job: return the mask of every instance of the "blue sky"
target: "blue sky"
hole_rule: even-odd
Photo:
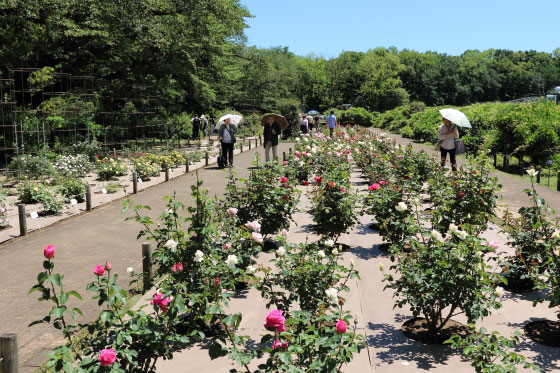
[[[245,5],[255,17],[246,20],[250,27],[246,30],[249,45],[265,48],[276,46],[288,46],[290,51],[302,56],[312,53],[328,58],[336,57],[341,51],[364,51],[380,46],[415,50],[421,52],[430,51],[458,55],[469,49],[485,50],[490,49],[531,50],[550,52],[560,47],[560,1],[482,0],[384,0],[240,0],[241,4]]]

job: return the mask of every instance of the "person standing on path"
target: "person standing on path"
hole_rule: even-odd
[[[213,134],[215,130],[215,119],[214,115],[211,115],[210,118],[209,123],[210,129],[209,127],[210,132],[210,136],[213,135]]]
[[[336,116],[334,115],[334,111],[330,111],[330,115],[327,118],[327,123],[329,130],[330,133],[330,137],[333,137],[334,131],[337,124],[338,124]]]
[[[203,137],[206,137],[207,135],[208,125],[208,121],[203,114],[200,118],[201,122],[201,127],[203,135]]]
[[[270,151],[272,147],[273,159],[274,160],[278,159],[277,153],[277,149],[279,141],[279,135],[281,131],[278,123],[271,118],[264,126],[264,136],[265,158],[265,162],[270,162]]]
[[[221,143],[222,149],[222,157],[224,161],[224,164],[226,164],[229,158],[229,165],[233,167],[233,153],[235,141],[235,133],[237,132],[237,128],[234,124],[230,124],[230,118],[226,118],[223,123],[220,127],[218,133],[219,139]]]
[[[308,133],[308,128],[309,130],[307,118],[304,116],[302,116],[302,118],[300,122],[300,129],[301,133],[306,134]]]
[[[313,118],[313,126],[316,130],[317,132],[319,129],[320,118],[319,114],[316,114]]]
[[[200,138],[199,132],[200,128],[200,125],[201,121],[198,115],[198,113],[191,121],[193,125],[192,134],[193,139],[199,140]]]
[[[306,120],[307,119],[309,132],[311,135],[314,126],[313,117],[309,114],[308,113]]]
[[[441,160],[441,166],[444,167],[446,162],[447,153],[449,153],[451,167],[453,172],[457,171],[456,158],[455,139],[459,137],[458,129],[457,126],[447,119],[443,118],[444,123],[439,127],[438,134],[438,138],[440,146]]]

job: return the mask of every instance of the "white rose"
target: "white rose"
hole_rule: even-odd
[[[497,286],[494,293],[498,298],[503,296],[504,295],[504,291],[503,287],[498,286],[498,288]]]
[[[324,243],[324,244],[326,247],[330,247],[334,246],[334,241],[331,239],[327,240]]]
[[[338,255],[339,253],[337,249],[333,249],[332,252],[333,255]]]
[[[323,250],[319,250],[317,254],[318,254],[319,257],[324,258],[326,257],[325,252]]]
[[[468,235],[467,232],[461,230],[457,230],[455,233],[460,239],[464,240],[467,236]]]
[[[165,246],[171,250],[171,252],[175,252],[178,244],[179,243],[173,240],[174,239],[170,239],[166,242]]]
[[[325,292],[328,297],[332,302],[336,302],[338,299],[338,292],[337,290],[333,288],[330,288],[325,291]]]
[[[445,241],[444,240],[443,237],[440,232],[439,232],[436,230],[432,230],[431,232],[431,236],[432,238],[441,242]]]
[[[534,177],[538,174],[538,170],[537,172],[534,168],[531,168],[526,171],[529,176]]]
[[[247,272],[250,274],[252,274],[256,272],[256,268],[252,266],[248,266],[247,268]]]
[[[134,272],[133,267],[128,267],[127,270],[126,270],[129,275],[132,275]]]
[[[286,253],[286,251],[284,247],[282,246],[277,249],[276,254],[280,257],[284,256]]]
[[[225,262],[230,269],[234,269],[236,264],[238,263],[238,260],[236,256],[234,255],[229,255]]]
[[[380,271],[383,271],[384,269],[384,264],[380,262],[379,264],[378,262],[378,267]]]
[[[355,265],[353,258],[351,258],[350,263],[353,268]]]
[[[203,259],[204,255],[202,251],[198,250],[195,252],[195,256],[194,260],[199,263],[203,261]]]
[[[396,208],[397,211],[402,212],[406,211],[408,208],[408,206],[403,202],[399,202]]]
[[[458,226],[452,223],[451,223],[449,227],[449,232],[453,233],[457,232],[458,228]]]

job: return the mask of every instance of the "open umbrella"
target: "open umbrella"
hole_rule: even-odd
[[[465,115],[465,114],[458,110],[454,109],[442,109],[438,111],[441,113],[441,114],[443,118],[447,119],[453,123],[459,126],[459,127],[472,128],[472,127],[469,121]]]
[[[317,111],[313,110],[312,110],[307,113],[313,115],[319,114]]]
[[[263,125],[269,122],[273,122],[275,121],[278,123],[281,130],[285,130],[287,128],[289,124],[285,117],[282,116],[277,114],[270,114],[262,117],[261,122]]]
[[[219,118],[218,125],[220,125],[224,123],[225,119],[229,118],[231,124],[238,125],[241,121],[244,118],[240,115],[232,114],[227,114]]]

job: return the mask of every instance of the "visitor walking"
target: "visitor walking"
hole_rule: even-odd
[[[209,122],[210,130],[210,135],[214,135],[213,134],[215,130],[215,119],[214,115],[211,115]]]
[[[223,123],[220,127],[218,133],[219,139],[221,143],[222,149],[222,157],[225,165],[229,161],[229,165],[233,167],[233,153],[235,141],[235,133],[237,132],[237,128],[234,124],[230,124],[230,118],[226,118]]]
[[[333,137],[334,131],[337,124],[338,124],[336,116],[334,115],[334,111],[330,111],[330,115],[327,118],[327,123],[329,130],[330,133],[330,137]]]
[[[447,155],[449,152],[451,168],[454,173],[457,169],[456,162],[456,158],[455,139],[459,137],[458,129],[457,126],[447,119],[443,117],[443,124],[439,127],[438,134],[438,144],[440,148],[441,158],[441,166],[444,167],[446,162]]]
[[[200,125],[201,121],[198,115],[198,113],[191,121],[193,129],[192,130],[192,135],[193,139],[199,140],[200,138],[199,129],[200,131]]]
[[[304,116],[302,116],[302,118],[300,122],[300,129],[301,133],[306,134],[308,133],[308,122],[306,117]]]
[[[201,115],[200,119],[201,121],[201,127],[203,135],[203,137],[206,137],[208,133],[207,134],[208,126],[208,121],[205,117],[205,115]]]
[[[308,114],[306,120],[307,118],[309,133],[311,134],[314,127],[313,118],[310,114]]]
[[[320,118],[319,114],[316,114],[313,118],[313,125],[317,132],[319,129]]]
[[[277,153],[277,149],[279,141],[279,135],[281,131],[278,123],[272,118],[264,125],[264,136],[265,158],[265,162],[270,162],[270,151],[272,148],[273,160],[275,160],[278,158]]]

